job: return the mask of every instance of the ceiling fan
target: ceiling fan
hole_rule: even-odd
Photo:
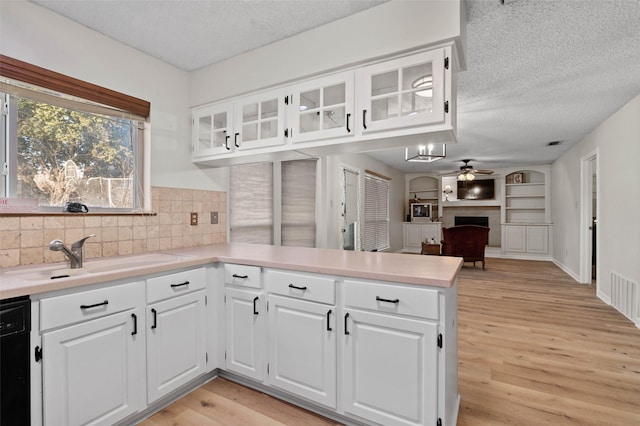
[[[475,179],[475,174],[482,174],[486,175],[493,174],[493,170],[474,169],[474,167],[468,163],[473,160],[465,159],[461,161],[465,164],[459,167],[459,171],[453,171],[443,174],[446,175],[458,175],[457,178],[460,181],[470,181]]]

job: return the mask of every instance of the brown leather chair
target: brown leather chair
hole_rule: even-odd
[[[442,247],[442,255],[463,257],[464,262],[473,262],[475,267],[476,261],[482,261],[483,271],[485,268],[485,247],[488,243],[488,235],[490,228],[476,225],[461,225],[442,229],[443,234]]]

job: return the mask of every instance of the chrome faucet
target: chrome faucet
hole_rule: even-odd
[[[95,237],[95,234],[92,234],[77,241],[72,244],[70,249],[64,245],[63,241],[57,239],[50,242],[50,250],[55,251],[62,251],[70,261],[70,268],[72,269],[83,268],[83,246],[86,240],[91,237]]]

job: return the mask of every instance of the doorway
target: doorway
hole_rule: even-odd
[[[342,248],[345,250],[360,250],[360,242],[358,225],[359,211],[358,207],[359,205],[359,171],[342,166],[342,203],[340,227],[340,231],[342,238]]]
[[[597,152],[593,152],[583,157],[581,163],[581,270],[581,282],[592,285],[597,292],[598,254],[598,229],[597,225],[598,211],[598,167]]]

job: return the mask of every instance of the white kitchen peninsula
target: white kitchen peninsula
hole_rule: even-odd
[[[32,349],[39,348],[40,359],[32,362],[32,412],[37,424],[53,424],[57,418],[102,418],[109,424],[131,424],[218,375],[223,376],[348,424],[421,425],[455,425],[459,406],[457,387],[457,276],[462,263],[458,258],[242,244],[222,244],[143,255],[86,260],[85,271],[71,273],[69,277],[51,280],[47,272],[58,273],[65,264],[48,264],[5,269],[0,272],[0,298],[31,295],[33,316]],[[50,356],[59,356],[49,336],[108,323],[113,316],[118,338],[132,341],[131,365],[138,365],[136,380],[130,380],[126,411],[79,402],[98,390],[94,384],[80,382],[52,372]],[[155,380],[149,359],[157,350],[153,336],[177,329],[172,317],[179,318],[188,334],[173,334],[192,350],[194,359],[206,359],[175,369],[184,377],[194,377],[190,382],[162,385],[161,398],[156,400]],[[64,410],[53,413],[41,407],[50,390],[70,386]],[[103,357],[93,357],[90,363],[73,364],[93,375]],[[66,308],[55,321],[47,309],[55,303]],[[95,317],[78,316],[73,313],[94,306]],[[120,378],[128,380],[124,369]]]

